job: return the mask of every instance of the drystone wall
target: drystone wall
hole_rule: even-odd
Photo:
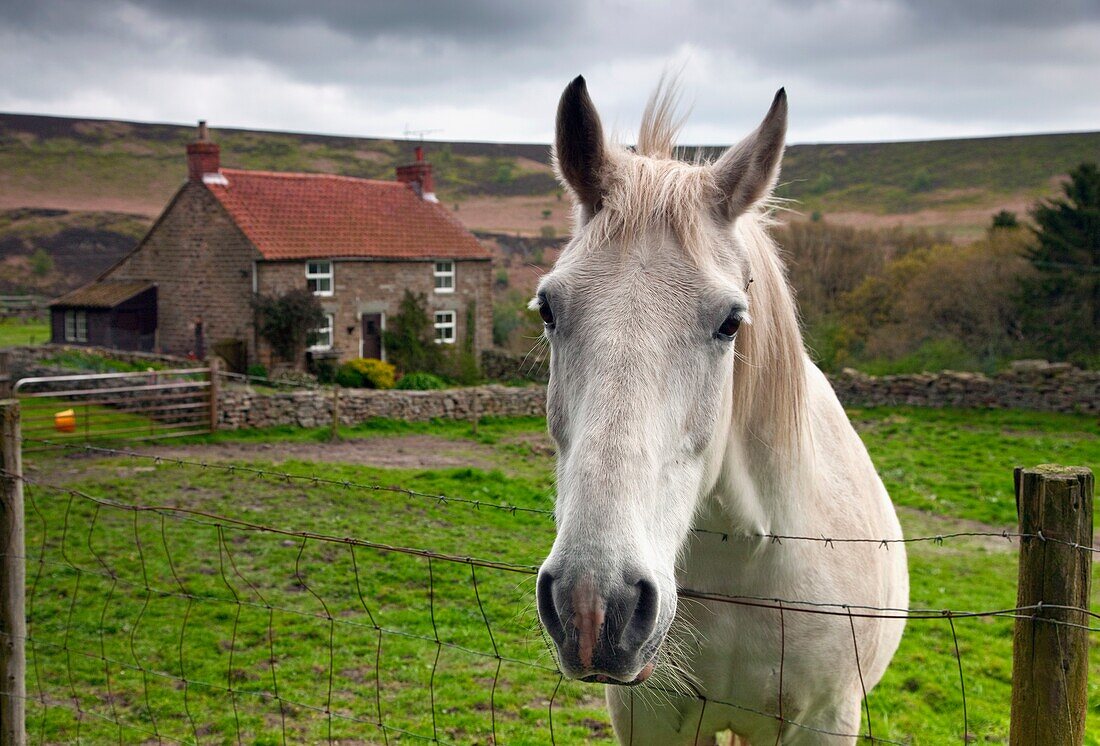
[[[1080,370],[1068,364],[1039,361],[1016,361],[1005,371],[989,376],[978,373],[945,371],[940,373],[873,377],[850,369],[829,378],[842,403],[851,407],[904,405],[913,406],[1017,409],[1100,414],[1100,371]],[[338,389],[340,422],[352,425],[376,417],[421,421],[436,419],[471,419],[475,416],[541,416],[545,413],[546,387],[536,384],[518,387],[495,385],[434,391],[419,391]],[[305,389],[274,393],[226,381],[220,388],[219,405],[221,426],[230,429],[279,425],[324,426],[332,423],[333,390],[329,388]],[[9,348],[5,351],[12,381],[24,376],[72,373],[43,362],[69,347],[50,346]],[[138,363],[150,360],[185,368],[202,364],[188,359],[110,351],[111,358]],[[516,378],[516,359],[500,353],[483,360],[488,373]]]
[[[337,405],[340,423],[352,426],[372,418],[389,418],[410,421],[427,421],[435,419],[471,420],[476,417],[539,416],[545,412],[545,387],[508,387],[499,385],[428,391],[349,389],[317,389],[275,393],[261,392],[246,386],[231,385],[222,387],[219,393],[219,426],[226,429],[295,425],[305,427],[316,427],[332,425],[334,397],[339,396]]]
[[[939,373],[872,377],[850,369],[830,379],[842,403],[848,406],[908,405],[913,406],[1014,409],[1093,414],[1100,414],[1100,371],[1081,370],[1064,363],[1048,363],[1044,361],[1016,361],[1009,369],[990,376],[979,373],[946,371]]]
[[[1100,371],[1082,371],[1067,365],[1020,361],[1009,370],[993,376],[962,372],[874,377],[849,370],[831,379],[842,403],[853,407],[896,405],[939,407],[1013,408],[1063,412],[1100,413]],[[541,416],[545,413],[546,388],[539,385],[516,387],[493,385],[432,391],[337,389],[339,421],[348,426],[375,417],[419,421],[499,416]],[[314,389],[272,394],[236,384],[223,386],[219,395],[220,426],[228,429],[290,425],[318,427],[332,424],[333,389]]]

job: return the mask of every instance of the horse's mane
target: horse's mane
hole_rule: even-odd
[[[780,251],[768,233],[771,202],[767,200],[739,217],[733,228],[736,241],[747,256],[752,280],[749,288],[751,324],[744,325],[736,341],[738,360],[734,380],[734,417],[748,435],[785,457],[794,455],[808,431],[806,424],[806,358],[794,300]],[[620,146],[610,147],[611,172],[602,210],[593,218],[591,228],[599,227],[607,238],[627,239],[660,222],[671,227],[695,262],[713,262],[718,256],[709,210],[718,191],[709,162],[699,158],[690,163],[675,158],[676,140],[685,118],[679,113],[679,92],[674,80],[663,77],[646,105],[634,152]]]

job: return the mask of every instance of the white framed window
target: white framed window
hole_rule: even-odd
[[[86,311],[80,310],[67,310],[65,313],[65,341],[70,342],[87,342],[87,320]]]
[[[437,343],[454,344],[456,337],[455,331],[456,325],[455,323],[456,311],[437,311],[434,315],[435,341]]]
[[[333,343],[334,314],[325,314],[325,325],[313,330],[314,336],[314,343],[308,348],[312,351],[328,351],[332,349]]]
[[[308,289],[315,295],[322,296],[332,296],[334,292],[334,269],[332,261],[308,261],[306,265],[306,276]]]
[[[436,293],[453,293],[455,286],[455,265],[453,261],[436,261],[434,264],[434,288]]]

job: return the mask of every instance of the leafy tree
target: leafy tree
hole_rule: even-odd
[[[281,296],[257,296],[252,303],[255,314],[258,334],[270,344],[275,354],[284,361],[297,365],[301,362],[305,348],[316,339],[316,330],[325,325],[326,320],[323,308],[315,295],[306,288],[291,291]]]
[[[427,300],[423,293],[415,294],[406,289],[399,305],[399,312],[391,318],[388,327],[383,336],[388,358],[400,372],[438,372],[442,366],[442,347],[435,342],[434,322],[427,309]]]
[[[1068,181],[1062,183],[1063,197],[1039,202],[1032,211],[1036,244],[1027,255],[1036,271],[1035,277],[1022,283],[1021,312],[1027,337],[1038,352],[1052,358],[1095,362],[1100,344],[1100,170],[1095,163],[1083,163],[1070,172]]]
[[[1014,229],[1020,226],[1015,212],[1003,209],[993,216],[991,226],[995,229],[1001,228],[1008,229]]]

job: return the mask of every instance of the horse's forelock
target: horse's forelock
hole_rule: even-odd
[[[646,103],[636,147],[639,154],[655,158],[669,159],[673,157],[677,137],[686,120],[686,114],[681,112],[681,94],[676,77],[664,74]]]

